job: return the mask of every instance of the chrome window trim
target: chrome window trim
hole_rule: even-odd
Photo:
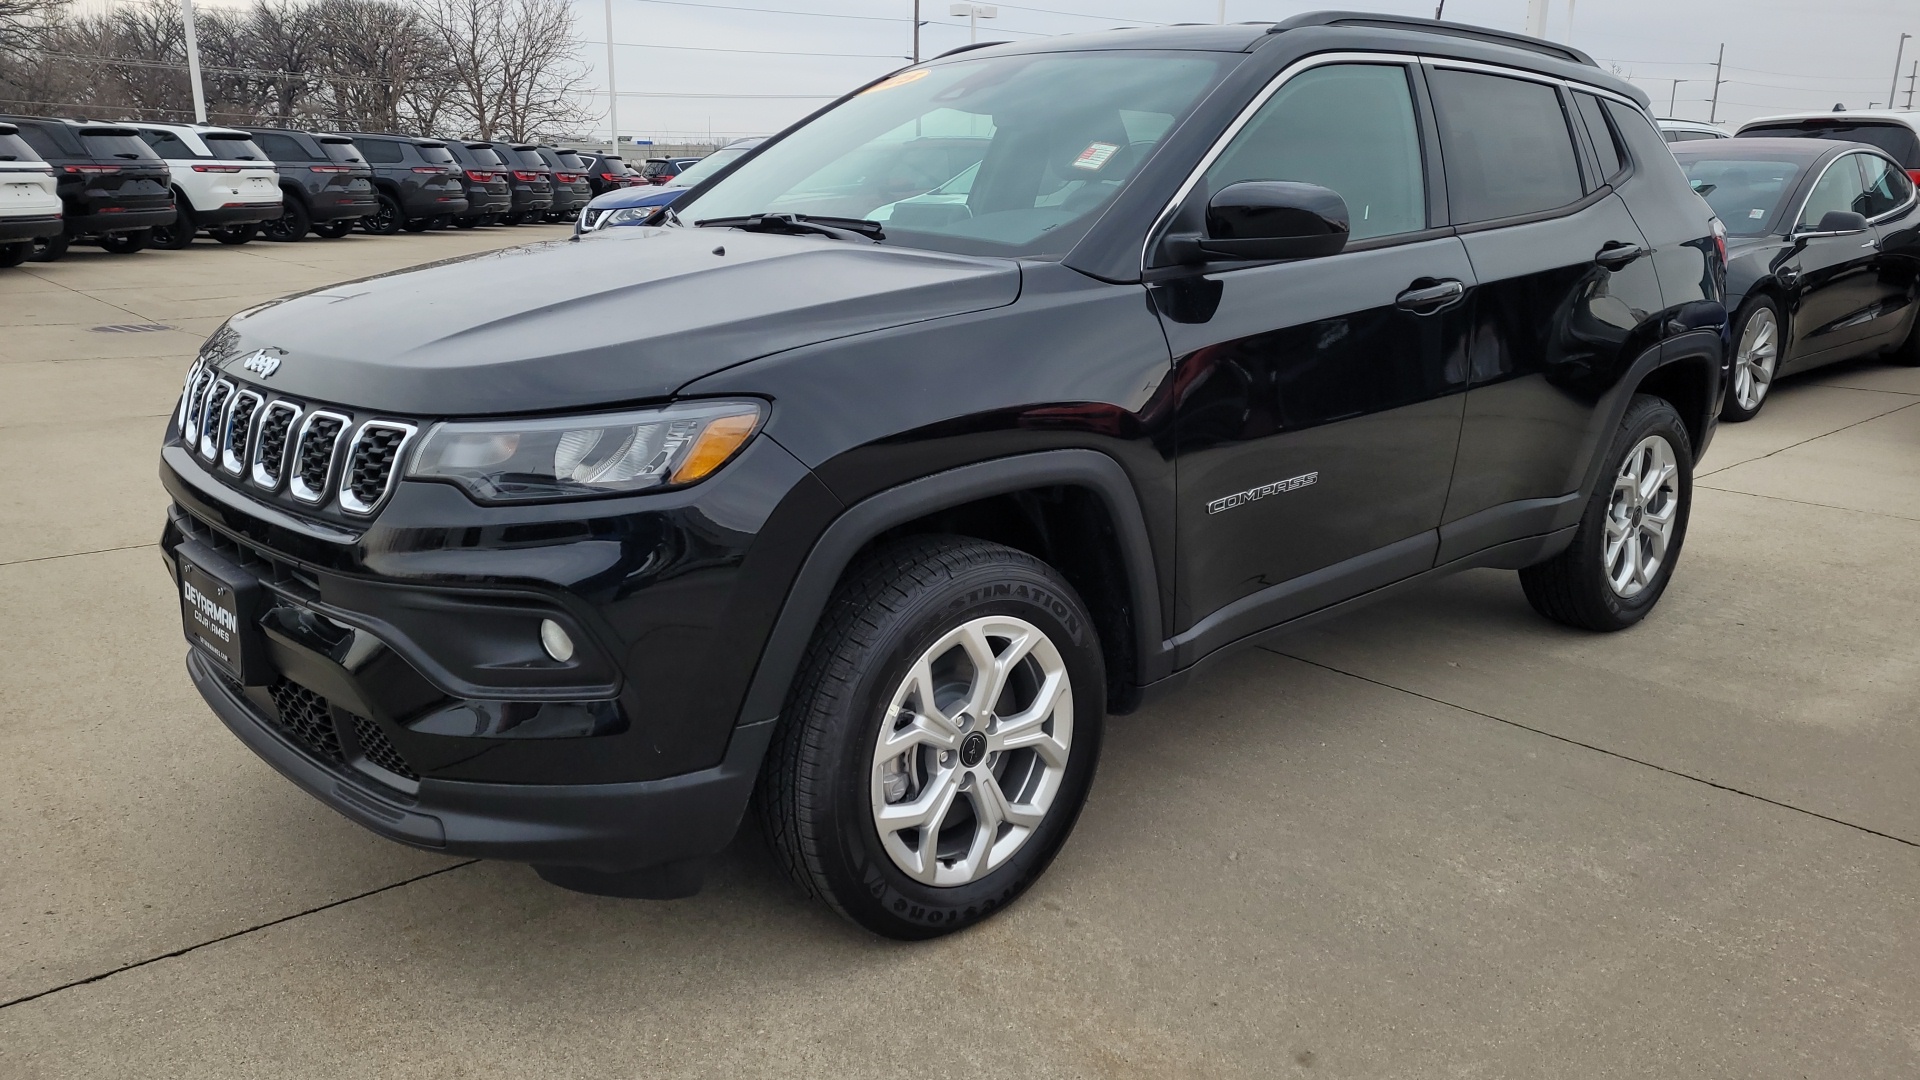
[[[263,395],[253,389],[241,389],[231,395],[221,427],[220,464],[223,470],[232,475],[239,476],[244,472],[246,450],[251,444],[251,436],[260,418],[265,399]],[[238,453],[236,453],[234,443],[233,418],[241,401],[249,398],[256,402],[247,422],[247,431],[242,434]]]
[[[202,404],[201,415],[196,434],[195,446],[200,457],[210,462],[218,461],[219,449],[218,441],[221,437],[228,409],[238,388],[232,380],[220,376],[211,383]],[[224,385],[228,393],[219,408],[217,417],[211,414],[215,394]]]
[[[1849,158],[1860,156],[1880,157],[1890,163],[1897,172],[1905,173],[1891,157],[1876,151],[1864,149],[1844,151],[1829,161],[1808,187],[1806,195],[1800,200],[1791,219],[1795,223],[1787,234],[1789,240],[1847,235],[1856,235],[1865,230],[1840,232],[1824,232],[1811,229],[1801,231],[1801,217],[1813,192],[1833,167]],[[1873,218],[1867,219],[1869,228],[1909,210],[1920,196],[1920,185],[1910,184],[1910,193],[1906,202],[1895,208]]]
[[[250,447],[248,456],[249,478],[253,484],[273,492],[279,488],[282,477],[266,471],[261,455],[260,440],[254,439]],[[268,403],[259,410],[256,426],[263,429],[267,417],[277,410],[286,410],[292,413],[288,426],[289,445],[293,445],[293,439],[303,411],[301,406],[288,400],[280,399]],[[285,472],[285,450],[283,449],[281,471]]]
[[[336,487],[339,506],[348,513],[363,516],[372,514],[391,493],[399,475],[404,469],[404,456],[418,429],[416,425],[384,420],[369,420],[361,425],[349,443]],[[372,430],[398,431],[402,433],[401,441],[394,450],[394,460],[381,493],[371,502],[364,502],[350,489],[353,457],[362,439]]]
[[[1869,225],[1877,225],[1893,217],[1901,215],[1911,209],[1920,195],[1920,185],[1914,182],[1909,172],[1887,154],[1876,150],[1854,150],[1842,156],[1863,156],[1875,157],[1887,162],[1891,170],[1908,178],[1909,194],[1907,200],[1889,211],[1869,219]]]
[[[1140,272],[1146,273],[1153,246],[1176,212],[1192,192],[1206,172],[1253,117],[1279,89],[1302,72],[1326,65],[1358,63],[1416,65],[1422,62],[1420,56],[1402,53],[1347,51],[1319,54],[1301,59],[1283,69],[1242,109],[1212,144],[1155,219],[1145,236],[1140,255]]]
[[[341,443],[348,435],[352,425],[351,417],[325,409],[317,409],[309,412],[301,422],[297,437],[290,444],[294,454],[294,462],[283,462],[288,492],[295,500],[316,506],[326,501],[334,471],[340,455]],[[318,488],[309,488],[300,476],[299,461],[306,438],[314,423],[322,419],[336,419],[341,425],[334,437],[328,458],[328,473]]]

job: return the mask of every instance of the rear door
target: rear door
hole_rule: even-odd
[[[1787,360],[1780,370],[1791,371],[1848,358],[1872,349],[1892,330],[1888,320],[1883,319],[1883,299],[1877,267],[1880,240],[1874,229],[1835,231],[1821,229],[1823,219],[1832,212],[1863,214],[1872,204],[1859,163],[1859,153],[1833,157],[1813,183],[1794,220],[1795,245],[1775,273],[1789,289]]]
[[[1586,120],[1574,95],[1547,78],[1432,62],[1427,71],[1444,155],[1449,208],[1479,282],[1473,306],[1468,390],[1459,454],[1441,530],[1440,562],[1447,562],[1499,543],[1539,535],[1577,521],[1591,450],[1604,439],[1600,405],[1623,361],[1657,344],[1664,302],[1649,245],[1614,185],[1627,182],[1635,167],[1603,117],[1595,116],[1599,141],[1585,139]]]
[[[1250,180],[1294,180],[1330,187],[1347,201],[1353,237],[1341,255],[1231,269],[1155,290],[1175,362],[1181,640],[1197,652],[1431,567],[1459,432],[1465,373],[1466,300],[1474,281],[1463,243],[1434,222],[1427,170],[1433,155],[1413,66],[1385,58],[1380,62],[1330,63],[1297,73],[1273,93],[1209,167],[1190,198],[1203,201],[1228,184]]]
[[[1915,186],[1906,171],[1877,154],[1857,154],[1868,194],[1864,214],[1870,219],[1878,246],[1873,265],[1881,312],[1878,321],[1885,325],[1879,344],[1898,345],[1912,331],[1920,288],[1920,199],[1916,198]]]

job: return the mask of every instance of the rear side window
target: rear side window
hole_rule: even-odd
[[[1206,191],[1210,194],[1236,182],[1270,180],[1305,182],[1332,189],[1346,201],[1353,240],[1416,231],[1426,228],[1426,195],[1420,137],[1406,68],[1398,65],[1337,64],[1311,69],[1286,82],[1256,113],[1206,172]]]
[[[1904,124],[1818,120],[1749,127],[1739,131],[1739,137],[1779,137],[1812,138],[1865,143],[1885,151],[1906,169],[1920,169],[1920,136]]]
[[[363,155],[358,146],[350,141],[338,142],[330,140],[321,140],[321,146],[330,161],[342,164],[359,165],[366,164],[367,160]]]
[[[69,156],[74,152],[52,133],[38,124],[17,124],[19,136],[44,159],[50,159]]]
[[[1863,177],[1855,160],[1856,155],[1847,155],[1832,162],[1810,192],[1796,225],[1797,230],[1816,230],[1827,213],[1841,212],[1867,214],[1868,198]]]
[[[80,137],[86,152],[95,158],[119,158],[135,160],[157,160],[157,156],[144,140],[136,135],[83,130]],[[182,156],[195,156],[188,153]]]
[[[27,141],[17,134],[0,134],[0,161],[40,161],[40,156]]]
[[[246,161],[268,161],[265,151],[246,136],[215,134],[211,133],[201,136],[214,158],[223,160]]]
[[[309,151],[294,137],[281,133],[259,132],[254,135],[254,141],[269,159],[276,162],[293,162],[314,160]]]
[[[1523,79],[1448,69],[1434,69],[1430,78],[1445,163],[1449,201],[1456,224],[1499,219],[1551,210],[1577,202],[1584,196],[1571,130],[1557,88]]]
[[[457,164],[456,159],[448,148],[443,145],[426,145],[416,144],[419,153],[429,163],[446,165]]]
[[[404,157],[403,147],[398,143],[390,140],[370,139],[363,143],[359,141],[355,143],[367,162],[382,164],[400,163]]]
[[[1913,194],[1912,180],[1881,157],[1859,153],[1855,157],[1861,166],[1866,187],[1867,209],[1862,211],[1868,218],[1874,218],[1904,206]]]
[[[1606,116],[1604,107],[1596,95],[1576,91],[1573,96],[1586,128],[1596,157],[1600,181],[1607,182],[1615,179],[1624,169],[1627,159],[1624,149]]]
[[[171,159],[189,159],[201,156],[190,149],[177,133],[163,129],[140,129],[140,137],[161,157]]]

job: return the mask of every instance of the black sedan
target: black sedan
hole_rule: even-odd
[[[1916,325],[1916,283],[1920,281],[1920,203],[1908,174],[1879,148],[1862,144],[1797,139],[1744,138],[1674,144],[1672,151],[1699,192],[1728,229],[1729,259],[1726,306],[1735,313],[1728,328],[1735,351],[1721,418],[1743,422],[1760,411],[1774,378],[1843,360],[1889,355],[1906,364],[1920,364],[1920,329]]]

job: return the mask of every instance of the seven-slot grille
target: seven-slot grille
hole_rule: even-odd
[[[392,491],[403,452],[417,429],[412,424],[374,419],[357,424],[347,413],[268,396],[255,388],[229,380],[205,361],[196,361],[188,374],[177,418],[185,445],[205,461],[268,492],[283,492],[305,505],[320,507],[335,501],[343,512],[357,516],[370,516]]]

